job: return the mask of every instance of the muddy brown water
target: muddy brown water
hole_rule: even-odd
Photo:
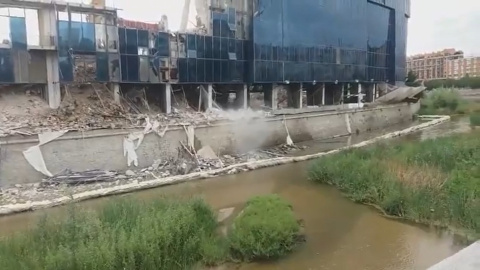
[[[291,202],[298,218],[304,221],[307,240],[298,250],[286,258],[276,262],[240,265],[226,265],[221,269],[264,270],[284,269],[301,270],[331,269],[336,270],[358,269],[379,270],[387,269],[400,270],[425,269],[434,264],[455,253],[465,246],[463,240],[448,233],[425,227],[385,218],[372,208],[356,204],[345,198],[334,188],[313,183],[308,180],[307,170],[310,162],[291,164],[234,175],[215,178],[165,187],[124,195],[146,200],[167,196],[181,197],[194,195],[202,197],[216,209],[235,207],[237,213],[246,201],[253,196],[274,193],[278,194]],[[39,217],[47,214],[52,218],[57,218],[65,215],[69,207],[59,207],[50,209],[4,217],[0,218],[0,235],[9,235],[15,232],[21,232],[35,224]],[[308,142],[309,148],[302,153],[325,151],[351,144],[395,130],[401,129],[412,124],[407,124],[378,132],[316,142]],[[410,139],[421,139],[451,132],[461,132],[468,131],[466,121],[462,120],[435,127],[431,130],[411,135]],[[77,206],[87,209],[96,209],[108,201],[117,200],[120,196],[80,202]]]

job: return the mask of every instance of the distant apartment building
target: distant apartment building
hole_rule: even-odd
[[[480,57],[470,57],[468,58],[462,58],[450,60],[447,60],[445,69],[446,71],[446,77],[449,78],[458,79],[466,76],[475,77],[480,77]]]
[[[446,49],[441,51],[431,53],[419,54],[411,56],[407,58],[407,71],[413,71],[417,75],[418,79],[427,80],[447,78],[448,74],[447,69],[447,62],[454,60],[459,60],[464,58],[464,55],[462,51],[458,51],[454,49]]]

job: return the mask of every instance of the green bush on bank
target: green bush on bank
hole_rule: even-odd
[[[295,217],[290,204],[277,195],[267,195],[249,200],[243,212],[236,219],[229,235],[230,248],[234,257],[235,258],[246,261],[273,259],[286,255],[294,249],[298,242],[300,226]]]
[[[364,149],[357,149],[322,158],[312,164],[310,171],[310,177],[315,181],[336,186],[352,199],[358,202],[377,205],[388,214],[426,223],[453,227],[467,230],[476,233],[480,232],[480,175],[480,141],[478,137],[480,133],[476,132],[472,134],[465,134],[420,142],[384,144]]]
[[[224,250],[215,247],[219,240],[215,234],[216,226],[216,218],[211,208],[199,199],[185,202],[161,201],[150,203],[129,200],[109,204],[98,213],[82,212],[72,208],[68,219],[58,222],[45,219],[32,231],[0,241],[0,270],[30,270],[83,269],[87,270],[148,269],[157,270],[188,269],[199,262],[215,263],[224,259]]]
[[[470,124],[473,126],[480,126],[480,113],[477,113],[470,115]]]
[[[467,102],[460,96],[458,90],[446,88],[439,88],[429,92],[425,94],[421,101],[421,109],[419,113],[420,114],[426,115],[445,114],[449,115],[454,114],[461,114],[465,113],[465,107]]]

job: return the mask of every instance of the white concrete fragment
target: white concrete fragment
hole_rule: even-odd
[[[220,223],[224,221],[230,217],[233,213],[235,209],[236,208],[232,207],[230,208],[225,208],[218,211],[217,220],[218,223]]]
[[[429,270],[476,270],[480,269],[480,241],[479,241],[465,248],[452,256],[427,269]]]
[[[201,148],[197,153],[198,156],[201,157],[208,159],[218,159],[218,157],[210,146],[205,146]]]
[[[47,168],[41,151],[40,146],[48,143],[64,135],[67,131],[58,131],[56,132],[49,132],[43,133],[38,135],[39,140],[39,144],[35,146],[30,147],[30,148],[23,152],[23,154],[28,163],[36,170],[41,173],[47,176],[52,177],[53,175]]]

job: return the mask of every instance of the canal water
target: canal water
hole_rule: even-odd
[[[276,193],[290,201],[298,218],[304,221],[307,241],[295,252],[284,259],[276,262],[239,265],[226,265],[221,269],[262,270],[304,270],[328,269],[335,270],[361,269],[376,270],[404,270],[425,269],[452,255],[465,246],[462,240],[450,234],[430,228],[384,218],[372,208],[354,203],[344,197],[334,188],[313,183],[308,180],[307,171],[309,163],[296,163],[239,174],[171,186],[124,195],[147,200],[168,196],[178,197],[193,196],[201,196],[216,209],[229,208],[234,207],[237,213],[241,210],[246,200],[253,196]],[[63,216],[69,207],[56,208],[4,217],[0,218],[0,235],[8,235],[14,232],[20,232],[36,223],[38,218],[46,213],[53,218]],[[379,132],[317,142],[309,142],[308,152],[326,151],[377,136]],[[460,132],[467,131],[463,119],[459,122],[449,123],[436,127],[436,132],[428,131],[430,135],[423,132],[413,135],[412,139],[421,139],[453,131]],[[118,199],[117,196],[79,203],[77,206],[88,209],[95,209],[109,201]],[[381,134],[392,130],[384,130]],[[397,130],[405,127],[396,127]]]

